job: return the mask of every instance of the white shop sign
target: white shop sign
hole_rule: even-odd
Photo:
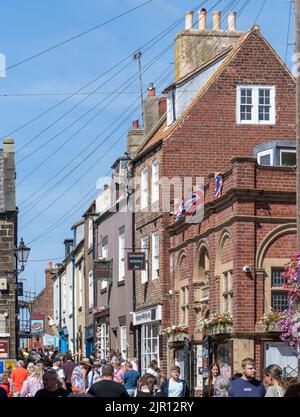
[[[146,323],[157,321],[161,320],[161,305],[159,305],[153,308],[136,312],[133,313],[133,325],[135,326],[140,325]]]

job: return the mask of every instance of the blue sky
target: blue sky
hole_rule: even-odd
[[[26,243],[32,241],[30,257],[24,273],[19,277],[26,279],[26,288],[40,292],[44,285],[44,271],[48,261],[34,262],[61,257],[57,261],[62,260],[64,251],[63,242],[66,237],[72,237],[71,226],[88,207],[96,190],[97,179],[110,173],[110,168],[115,159],[125,151],[125,133],[130,127],[133,119],[140,117],[140,110],[133,111],[139,100],[139,85],[137,80],[133,80],[132,85],[123,84],[137,74],[137,64],[128,58],[122,65],[129,65],[121,71],[120,65],[81,92],[88,93],[97,89],[98,94],[87,95],[79,94],[73,96],[39,119],[10,135],[15,138],[17,171],[17,203],[20,211],[19,224],[19,237],[23,237]],[[5,136],[69,96],[57,94],[71,94],[112,67],[124,58],[131,55],[139,48],[184,16],[185,11],[204,6],[209,10],[218,0],[199,1],[187,0],[154,0],[143,7],[73,41],[7,71],[6,77],[0,78],[1,137]],[[6,57],[8,67],[20,61],[141,4],[144,0],[46,0],[12,0],[1,4],[0,50]],[[289,2],[285,0],[267,0],[257,23],[255,19],[264,0],[250,0],[237,21],[237,30],[246,31],[255,23],[259,24],[264,35],[284,60],[286,52],[286,44],[289,15]],[[172,70],[174,61],[172,44],[175,34],[185,26],[182,21],[161,40],[141,56],[143,68],[169,46],[168,50],[143,75],[143,85],[145,90],[150,82],[157,80],[158,93],[173,80]],[[237,4],[233,9],[238,11],[246,1],[221,0],[215,9],[222,10],[228,5]],[[294,12],[292,8],[289,43],[294,43]],[[56,229],[35,240],[44,230],[57,222],[61,223]],[[293,46],[289,46],[286,63],[292,67]],[[95,146],[95,152],[81,166],[74,168]],[[72,215],[64,221],[60,219],[70,210]],[[51,191],[41,199],[41,194],[52,187]],[[108,79],[119,70],[120,72],[112,80]],[[77,104],[76,108],[70,111]]]

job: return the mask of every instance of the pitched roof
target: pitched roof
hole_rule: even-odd
[[[245,43],[253,33],[258,33],[263,41],[265,42],[275,55],[289,75],[294,79],[288,68],[274,49],[259,31],[259,26],[254,26],[250,31],[242,35],[238,40],[236,46],[228,48],[229,52],[227,56],[213,74],[208,80],[182,113],[170,126],[167,126],[166,119],[163,124],[158,130],[156,128],[155,134],[141,145],[138,154],[140,156],[145,153],[151,148],[163,140],[168,140],[173,132],[183,123],[185,119],[198,102],[215,82],[223,71],[233,59]],[[196,74],[209,64],[211,65],[215,62],[217,57],[228,52],[227,49],[221,53],[210,59],[199,68],[192,73],[189,74],[185,77],[189,78],[193,75]],[[184,79],[180,79],[176,84],[181,83]]]

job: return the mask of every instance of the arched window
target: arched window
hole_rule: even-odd
[[[179,296],[178,300],[179,308],[179,312],[178,316],[180,324],[188,325],[189,319],[189,281],[188,276],[189,272],[189,268],[186,255],[185,253],[182,253],[179,258],[177,266],[176,281],[176,291]]]
[[[218,274],[220,278],[220,311],[225,313],[229,313],[233,314],[233,295],[234,297],[233,288],[233,247],[232,240],[231,236],[229,232],[225,231],[222,236],[220,240],[219,248],[218,253]]]

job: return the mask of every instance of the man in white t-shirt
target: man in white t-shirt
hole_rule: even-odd
[[[171,370],[171,377],[164,382],[161,388],[167,397],[189,397],[189,390],[187,384],[184,380],[179,378],[180,372],[180,367],[178,366],[174,366]]]
[[[52,369],[53,369],[56,371],[58,379],[61,384],[61,388],[65,389],[66,391],[66,383],[65,385],[66,376],[64,371],[61,367],[61,361],[60,357],[55,357],[53,360],[53,365]]]

